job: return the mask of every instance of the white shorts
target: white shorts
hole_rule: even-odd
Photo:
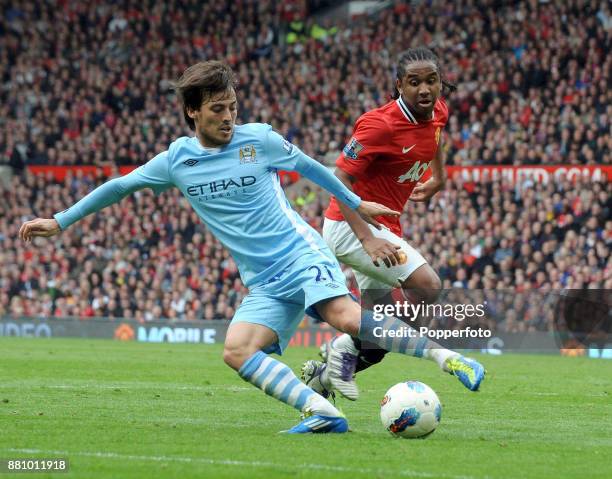
[[[323,238],[338,260],[342,263],[352,268],[360,289],[389,289],[389,287],[401,287],[400,283],[408,278],[414,271],[427,262],[420,253],[413,248],[403,239],[399,237],[385,227],[379,230],[370,225],[369,226],[374,236],[385,239],[394,244],[401,246],[401,250],[407,257],[407,261],[403,264],[387,268],[383,263],[377,268],[346,221],[336,221],[325,218],[322,233]]]

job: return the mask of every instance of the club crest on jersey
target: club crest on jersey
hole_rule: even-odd
[[[345,156],[354,160],[357,159],[359,152],[363,150],[363,146],[358,142],[356,138],[352,138],[348,144],[344,147],[343,152]]]
[[[435,131],[435,141],[436,145],[438,145],[440,140],[441,128],[439,127],[437,127]]]
[[[256,151],[254,145],[248,145],[240,148],[239,153],[240,164],[248,164],[257,162],[256,157]]]

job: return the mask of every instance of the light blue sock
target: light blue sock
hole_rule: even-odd
[[[267,394],[295,408],[300,411],[304,411],[307,407],[315,413],[327,416],[340,416],[339,411],[325,399],[300,381],[295,375],[290,368],[279,361],[268,356],[261,351],[257,351],[242,366],[238,372],[241,377],[262,390]]]

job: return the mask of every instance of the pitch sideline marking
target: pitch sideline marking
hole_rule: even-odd
[[[175,456],[130,455],[110,452],[77,452],[35,449],[24,449],[8,448],[5,452],[32,454],[42,454],[64,456],[77,456],[142,461],[165,462],[198,463],[227,466],[244,466],[279,469],[287,471],[288,465],[271,462],[255,461],[244,461],[224,459],[198,458]],[[293,467],[315,469],[333,472],[359,473],[368,474],[391,474],[409,477],[443,478],[454,479],[477,479],[473,476],[438,474],[416,471],[400,471],[384,469],[359,468],[312,463],[304,463],[302,464],[294,464]]]
[[[60,390],[85,389],[111,390],[119,388],[123,388],[127,390],[132,389],[158,389],[162,390],[166,389],[173,390],[198,391],[223,390],[228,390],[233,392],[244,391],[257,391],[252,386],[244,387],[246,386],[222,385],[182,385],[155,383],[133,382],[120,382],[104,384],[100,384],[88,382],[69,384],[47,384],[40,386],[43,389],[56,389]],[[27,381],[13,381],[12,383],[4,381],[3,386],[10,387],[22,386]]]

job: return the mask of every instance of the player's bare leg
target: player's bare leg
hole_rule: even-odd
[[[400,283],[406,299],[413,303],[418,303],[422,302],[426,304],[434,303],[439,297],[441,290],[441,282],[437,274],[429,264],[425,263],[419,267],[406,279]],[[364,370],[382,361],[387,352],[383,349],[379,348],[372,344],[363,345],[358,338],[353,337],[352,342],[354,346],[358,351],[358,361],[355,373]],[[443,348],[440,346],[423,357],[436,361],[443,370],[446,359],[452,356],[461,356],[457,353]],[[350,340],[347,338],[339,338],[334,344],[341,346]],[[327,358],[331,345],[329,342],[322,352],[325,360]]]
[[[299,410],[306,418],[299,424],[287,432],[297,433],[324,432],[346,432],[348,428],[347,421],[342,415],[331,403],[300,381],[288,366],[262,352],[269,346],[278,342],[277,334],[271,329],[260,324],[240,322],[230,325],[226,338],[223,356],[225,362],[239,373],[242,378],[262,390],[267,394]]]
[[[302,377],[306,379],[318,375],[320,384],[324,390],[329,391],[337,390],[347,399],[354,400],[358,399],[358,389],[353,376],[358,370],[362,370],[382,360],[387,350],[385,340],[374,340],[374,336],[366,330],[360,330],[360,335],[345,334],[327,343],[325,366],[313,361],[306,362],[302,370]],[[440,345],[426,338],[417,336],[404,342],[397,352],[435,361],[443,370],[457,376],[464,386],[473,391],[477,390],[485,374],[484,368],[474,360],[466,358],[455,352],[444,348]],[[327,311],[319,313],[325,318],[325,314],[332,317],[343,313],[338,313],[339,304],[320,306]],[[395,318],[389,318],[382,322],[389,328],[395,329],[409,326]],[[368,313],[364,313],[363,317],[366,321],[365,328],[374,327],[381,324],[373,323]],[[352,301],[360,312],[360,307],[350,299]],[[336,326],[340,331],[344,328]],[[432,298],[438,295],[432,294]]]
[[[435,361],[442,370],[458,377],[464,386],[473,391],[478,389],[481,380],[480,373],[473,373],[474,370],[485,372],[482,366],[472,359],[465,358],[458,352],[445,348],[433,342],[436,346],[423,352],[421,357]],[[430,305],[438,300],[441,290],[441,282],[437,274],[427,262],[418,268],[405,280],[401,282],[405,298],[414,303],[422,302]],[[377,357],[376,352],[367,355],[369,362],[362,365],[362,370],[375,363]]]
[[[414,302],[422,302],[426,304],[434,304],[438,299],[441,292],[441,281],[438,275],[429,264],[423,264],[410,275],[407,279],[402,282],[402,289],[407,300]],[[426,359],[430,359],[436,362],[440,368],[447,372],[450,372],[447,362],[451,357],[461,357],[459,353],[439,346],[433,350],[427,355]]]

